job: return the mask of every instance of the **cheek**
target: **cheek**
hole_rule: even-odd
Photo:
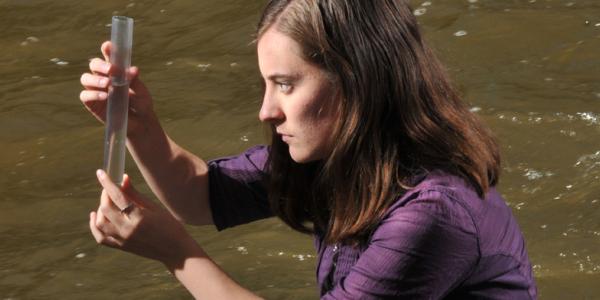
[[[329,136],[333,133],[333,129],[339,116],[338,111],[338,106],[337,102],[330,93],[324,93],[319,96],[320,101],[315,101],[314,107],[311,107],[311,116],[315,121],[315,126],[322,130],[322,134]]]
[[[335,128],[338,118],[337,107],[332,99],[326,96],[319,99],[322,101],[315,101],[304,107],[304,112],[305,110],[303,125],[306,136],[304,137],[309,139],[306,142],[312,145],[313,150],[323,151],[327,152],[333,142]]]
[[[303,105],[296,108],[296,121],[298,125],[304,133],[304,134],[314,138],[324,134],[322,133],[330,126],[331,118],[329,113],[325,107],[320,103],[313,102],[309,103],[306,103]]]
[[[321,89],[320,91],[312,95],[302,108],[303,111],[306,118],[321,123],[324,125],[330,123],[334,118],[336,114],[337,108],[337,103],[333,94],[327,89]]]

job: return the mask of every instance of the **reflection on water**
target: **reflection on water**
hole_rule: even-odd
[[[90,1],[0,0],[0,125],[0,238],[0,299],[61,298],[189,298],[188,294],[159,264],[96,246],[87,229],[87,213],[96,207],[99,190],[93,171],[102,164],[103,128],[79,105],[79,76],[87,67],[89,58],[99,55],[99,44],[109,37],[112,14],[128,15],[136,19],[133,62],[141,68],[143,77],[153,93],[156,109],[171,137],[205,158],[235,153],[264,140],[264,130],[256,119],[261,99],[252,35],[263,1],[234,0],[212,1]],[[411,2],[427,37],[445,63],[472,110],[491,126],[504,148],[503,176],[499,187],[515,213],[524,231],[542,299],[600,299],[600,119],[600,54],[600,4],[595,0],[433,0]],[[313,299],[317,294],[314,279],[315,255],[310,238],[296,234],[273,218],[219,233],[210,228],[189,228],[205,248],[237,281],[268,298]],[[148,193],[130,160],[126,168],[138,187]]]

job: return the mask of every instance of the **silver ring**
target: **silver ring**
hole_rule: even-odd
[[[135,208],[135,204],[132,202],[130,202],[126,207],[120,210],[120,213],[124,215],[129,215],[134,208]]]

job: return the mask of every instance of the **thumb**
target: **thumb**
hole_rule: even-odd
[[[111,41],[106,41],[102,43],[101,47],[101,51],[105,59],[105,61],[110,62],[111,51],[112,45]]]
[[[133,66],[129,68],[128,73],[128,77],[130,81],[129,86],[130,88],[133,92],[134,98],[140,98],[144,99],[146,98],[150,98],[150,94],[148,90],[144,84],[140,79],[140,75],[139,77],[140,72],[139,68],[135,66]]]
[[[131,201],[135,202],[136,205],[144,208],[153,210],[157,206],[153,202],[148,200],[135,189],[132,184],[130,178],[127,174],[123,174],[123,181],[121,187],[122,192],[126,194]]]
[[[130,82],[130,85],[134,84],[134,82],[138,81],[138,77],[140,72],[138,67],[136,66],[132,66],[126,71],[128,72],[127,76]]]

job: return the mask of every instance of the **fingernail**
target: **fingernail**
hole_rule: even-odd
[[[108,63],[104,63],[103,68],[105,73],[108,73],[110,69],[111,65]]]
[[[104,100],[107,99],[108,95],[106,92],[98,92],[98,97],[100,100]]]
[[[105,172],[103,170],[99,169],[96,172],[98,178],[100,179],[104,179],[105,175]]]
[[[107,86],[108,82],[108,78],[103,78],[99,80],[99,83],[100,87],[104,87]]]

